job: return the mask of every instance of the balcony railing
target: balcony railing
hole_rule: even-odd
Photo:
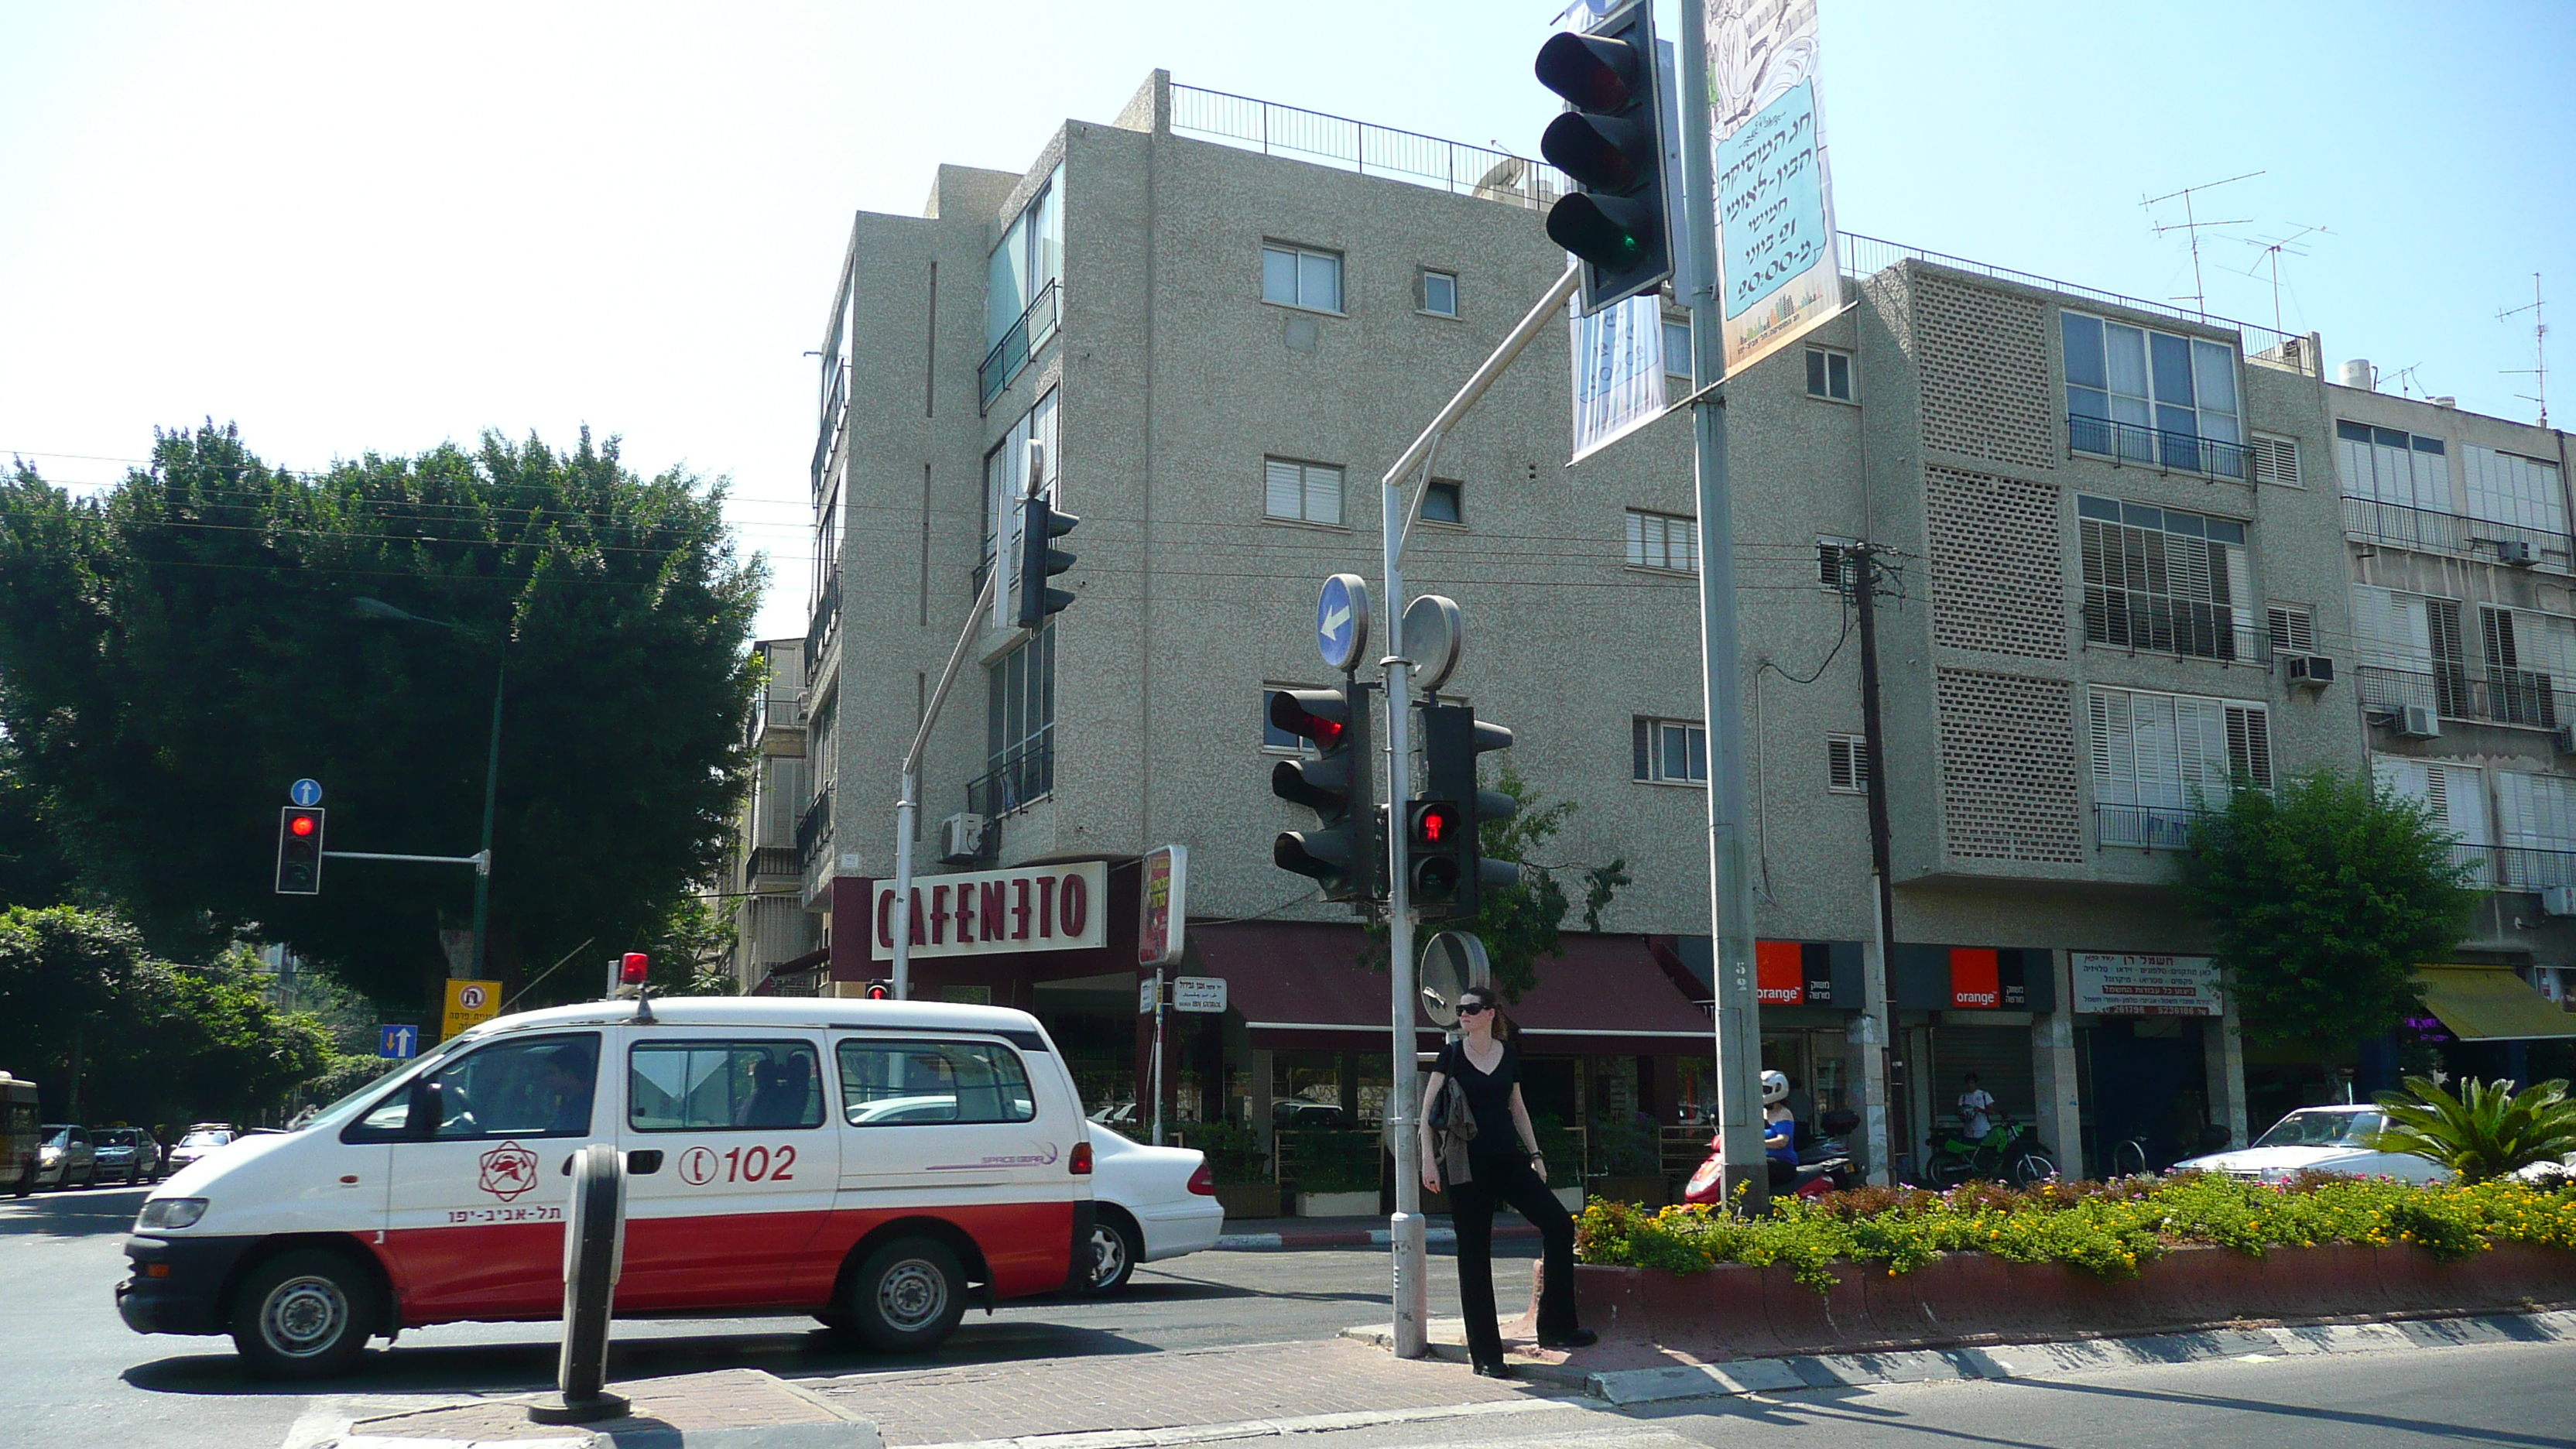
[[[756,878],[764,876],[794,876],[800,873],[803,863],[799,850],[783,847],[756,847],[748,853],[745,859],[742,887],[749,890]]]
[[[1572,189],[1566,177],[1552,166],[1497,149],[1466,144],[1203,88],[1173,84],[1171,88],[1171,132],[1274,154],[1543,211]]]
[[[2150,849],[2181,849],[2187,846],[2194,820],[2203,812],[2189,807],[2095,804],[2097,845]]]
[[[818,428],[818,435],[811,466],[812,495],[818,506],[825,495],[825,486],[841,444],[847,407],[848,364],[843,362],[832,368]]]
[[[1008,755],[998,767],[971,781],[967,787],[967,810],[991,820],[1012,813],[1052,793],[1052,746],[1049,740]]]
[[[840,588],[839,572],[836,565],[827,570],[818,587],[803,654],[807,684],[811,683],[822,666],[824,651],[831,642],[837,629]]]
[[[832,804],[833,788],[828,782],[801,815],[797,823],[795,852],[799,870],[809,868],[817,853],[830,843],[832,832]]]
[[[2389,712],[2412,707],[2432,709],[2440,718],[2552,730],[2562,723],[2576,722],[2576,697],[2546,674],[2517,669],[2491,669],[2474,676],[2465,668],[2427,673],[2376,666],[2360,666],[2354,671],[2357,691],[2364,706]]]
[[[1007,330],[979,365],[979,414],[1011,384],[1054,333],[1059,323],[1060,283],[1049,280]]]
[[[2483,845],[2455,841],[2448,847],[2450,862],[2461,871],[2462,883],[2474,889],[2539,890],[2549,886],[2576,885],[2576,850]],[[2149,849],[2187,849],[2193,824],[2203,811],[2189,807],[2096,804],[2097,845]]]
[[[2361,541],[2405,549],[2528,564],[2561,572],[2576,572],[2576,546],[2568,535],[2346,495],[2342,500],[2343,526],[2348,537]]]
[[[2509,846],[2461,848],[2491,851],[2495,861],[2494,881],[2504,889],[2536,891],[2549,887],[2576,885],[2576,850]]]
[[[2070,448],[2074,452],[2107,457],[2120,464],[2137,464],[2242,481],[2250,479],[2249,450],[2241,445],[2158,428],[2078,414],[2068,414]]]

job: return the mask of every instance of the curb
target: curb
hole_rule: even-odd
[[[1211,1246],[1214,1251],[1262,1251],[1389,1246],[1392,1234],[1386,1229],[1362,1230],[1353,1229],[1227,1234],[1221,1235]],[[1523,1224],[1508,1226],[1497,1224],[1491,1233],[1494,1241],[1534,1240],[1541,1236],[1536,1228]],[[1425,1231],[1427,1247],[1455,1247],[1454,1228],[1430,1228]]]

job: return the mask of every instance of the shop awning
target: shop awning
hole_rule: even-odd
[[[2462,1041],[2497,1041],[2576,1038],[2576,1016],[2543,997],[2506,966],[2444,963],[2419,965],[2416,972],[2429,1010]]]
[[[1385,1041],[1392,1003],[1387,972],[1357,959],[1367,939],[1357,926],[1288,922],[1190,926],[1191,970],[1227,979],[1230,1009],[1243,1015],[1256,1047],[1362,1049]],[[1567,934],[1561,938],[1565,955],[1539,958],[1539,984],[1508,1009],[1532,1052],[1705,1055],[1712,1032],[1708,1017],[1640,936]],[[1441,1031],[1416,1009],[1414,1020],[1427,1045],[1436,1044]]]

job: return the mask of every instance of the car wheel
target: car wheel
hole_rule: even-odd
[[[860,1336],[873,1348],[886,1352],[921,1352],[943,1341],[962,1317],[966,1304],[966,1280],[955,1253],[942,1243],[927,1237],[905,1237],[888,1242],[870,1253],[852,1279],[845,1309]]]
[[[1092,1238],[1095,1261],[1087,1292],[1095,1296],[1108,1296],[1124,1291],[1142,1257],[1142,1244],[1136,1231],[1122,1215],[1104,1214],[1096,1218]]]
[[[244,1284],[233,1304],[231,1332],[238,1352],[253,1375],[275,1379],[327,1377],[347,1370],[363,1351],[379,1316],[375,1285],[360,1268],[341,1255],[319,1249],[287,1252],[257,1267]]]

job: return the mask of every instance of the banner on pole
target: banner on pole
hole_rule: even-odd
[[[1661,295],[1647,294],[1618,303],[1589,318],[1582,316],[1580,297],[1569,303],[1572,366],[1573,446],[1568,467],[1660,417],[1668,409],[1667,372],[1688,376],[1693,366],[1686,346],[1679,357],[1667,357]],[[1660,93],[1666,102],[1665,195],[1676,202],[1681,195],[1680,130],[1670,106],[1678,95],[1676,58],[1669,42],[1657,41],[1657,63],[1662,73]],[[1577,0],[1554,21],[1557,28],[1586,31],[1619,5],[1612,0]],[[1676,295],[1687,292],[1688,262],[1682,257],[1680,208],[1676,204],[1667,224],[1677,252]]]
[[[1818,94],[1818,0],[1698,0],[1704,3],[1720,261],[1720,310],[1727,371],[1730,375],[1836,314],[1843,303],[1833,230],[1829,167]]]

